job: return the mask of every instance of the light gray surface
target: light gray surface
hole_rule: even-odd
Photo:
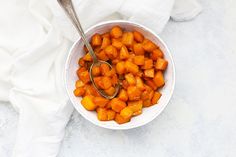
[[[72,117],[66,130],[66,134],[59,157],[104,157],[108,156],[117,157],[123,156],[128,157],[150,157],[154,156],[165,157],[236,157],[236,125],[235,121],[236,117],[236,53],[236,5],[235,1],[211,0],[206,1],[202,0],[203,12],[195,20],[182,23],[169,22],[165,30],[161,35],[168,45],[172,52],[176,65],[177,78],[176,79],[176,87],[173,98],[162,114],[152,122],[146,126],[131,130],[123,131],[113,131],[97,127],[87,121],[75,112]],[[0,157],[10,156],[15,138],[17,126],[17,115],[10,105],[6,105],[3,102],[0,106]]]

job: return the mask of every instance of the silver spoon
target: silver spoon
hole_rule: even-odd
[[[103,90],[98,89],[98,88],[95,83],[93,78],[92,71],[93,66],[101,65],[103,63],[107,64],[111,69],[112,67],[109,63],[104,61],[98,60],[90,44],[87,39],[85,34],[80,23],[76,13],[75,11],[71,0],[57,0],[60,5],[64,10],[67,15],[70,19],[75,27],[79,33],[81,37],[82,40],[87,48],[89,53],[92,57],[93,58],[93,62],[91,66],[90,65],[89,73],[91,81],[96,90],[104,97],[108,99],[112,99],[113,98],[118,94],[120,86],[120,85],[119,81],[115,87],[115,89],[116,89],[114,94],[110,96],[106,94]]]

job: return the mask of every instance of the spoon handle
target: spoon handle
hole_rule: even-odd
[[[84,43],[93,59],[93,62],[96,63],[98,61],[96,56],[90,44],[87,39],[85,34],[83,30],[78,17],[74,9],[72,2],[72,0],[57,0],[61,7],[63,8],[67,15],[70,19],[75,27],[79,33]]]

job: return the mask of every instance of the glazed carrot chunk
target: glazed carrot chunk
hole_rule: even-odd
[[[152,99],[154,94],[154,90],[151,90],[148,94],[148,99],[152,100],[150,99]]]
[[[101,97],[95,97],[94,96],[93,101],[97,106],[101,107],[105,107],[106,105],[109,101],[108,99]]]
[[[144,65],[144,55],[140,55],[138,56],[134,56],[134,63],[137,65]]]
[[[98,66],[93,66],[92,69],[92,75],[95,76],[99,76],[101,73],[100,67]]]
[[[127,32],[123,33],[122,39],[122,43],[127,46],[132,46],[132,45],[134,41],[134,36],[132,32]]]
[[[121,124],[126,123],[130,121],[130,118],[127,118],[127,119],[120,115],[121,114],[116,114],[115,119],[115,121],[119,124]]]
[[[114,59],[111,61],[113,65],[114,63],[114,65],[120,62],[119,58],[115,58],[117,59]]]
[[[139,76],[137,76],[135,77],[136,81],[136,85],[138,89],[139,88],[141,91],[145,89],[144,84],[142,80]]]
[[[86,96],[82,98],[84,99],[81,100],[81,104],[83,105],[85,109],[91,111],[95,110],[97,106],[96,105],[93,101],[93,96],[89,95]]]
[[[143,42],[144,38],[142,34],[140,32],[136,31],[133,32],[135,41],[139,42],[139,43]]]
[[[125,89],[127,89],[129,85],[130,84],[126,81],[128,80],[123,80],[122,83],[122,87]]]
[[[105,108],[107,109],[111,109],[111,102],[110,100],[108,104],[107,104]]]
[[[109,65],[108,65],[104,63],[103,62],[100,66],[100,69],[101,73],[103,76],[110,71],[110,69]]]
[[[126,70],[125,66],[125,62],[122,61],[116,64],[116,70],[118,74],[124,74]]]
[[[97,54],[102,50],[100,46],[94,48],[94,53]]]
[[[130,84],[128,85],[135,85],[136,84],[136,80],[133,74],[131,73],[129,73],[125,75],[125,77],[126,81]]]
[[[126,119],[131,118],[131,117],[133,113],[133,111],[128,107],[126,107],[120,111],[120,115],[124,118]]]
[[[161,58],[158,58],[156,64],[155,63],[155,68],[158,70],[165,70],[167,68],[168,62],[165,60]]]
[[[148,94],[150,93],[146,90],[142,92],[141,96],[141,100],[143,100],[143,101],[149,98]]]
[[[120,59],[128,59],[129,57],[129,53],[126,47],[127,46],[122,46],[120,50]]]
[[[116,72],[114,68],[110,69],[109,70],[109,71],[105,73],[105,77],[106,76],[110,77],[116,74]]]
[[[144,62],[144,66],[143,64],[142,69],[151,69],[153,66],[153,61],[154,60],[145,58]]]
[[[121,89],[118,96],[119,99],[126,102],[128,99],[128,95],[126,91],[127,90]]]
[[[76,73],[79,79],[79,77],[80,73],[87,70],[85,67],[80,67],[76,72]],[[81,81],[82,81],[82,80],[81,79]]]
[[[113,38],[112,41],[112,46],[113,46],[119,50],[119,48],[120,50],[123,45],[122,42],[117,39]]]
[[[131,53],[130,52],[129,57],[126,61],[132,62],[133,64],[133,59],[134,61],[135,54]]]
[[[85,95],[97,96],[101,96],[100,95],[94,87],[94,86],[90,84],[86,84],[88,85],[85,85],[84,90],[85,88]]]
[[[141,90],[139,89],[135,86],[129,86],[127,89],[127,93],[130,101],[131,99],[131,101],[134,100],[139,100],[141,95]]]
[[[111,96],[115,93],[116,89],[112,86],[109,88],[104,90],[104,91],[107,95]]]
[[[135,112],[134,112],[132,116],[137,116],[141,114],[142,114],[142,110],[140,110]]]
[[[81,67],[77,70],[77,74],[79,77],[79,73],[86,71],[87,71],[86,67]]]
[[[151,100],[149,99],[147,99],[143,101],[143,105],[144,107],[148,107],[152,106]]]
[[[118,26],[114,26],[116,27],[113,27],[110,33],[111,37],[116,38],[117,38],[121,37],[123,33],[121,28]]]
[[[97,110],[97,116],[100,121],[107,121],[108,119],[107,110],[104,108],[99,108],[101,107],[97,108],[96,112]]]
[[[148,79],[144,82],[154,90],[155,90],[159,87],[155,84],[154,80],[150,79]]]
[[[115,111],[111,110],[107,110],[107,120],[114,120],[116,114]]]
[[[84,62],[83,58],[80,58],[78,62],[78,64],[82,67],[86,66],[85,65],[85,60]]]
[[[154,76],[154,68],[150,69],[148,69],[144,70],[144,76],[147,77],[153,78]]]
[[[151,91],[154,89],[150,88],[152,87],[147,84],[144,84],[145,90],[146,91],[150,92]],[[152,80],[148,78],[148,79],[145,80]],[[153,83],[154,83],[154,82],[153,81]]]
[[[143,107],[147,107],[152,105],[151,101],[153,97],[154,93],[154,91],[152,90],[150,91],[146,91],[142,93],[141,97],[143,101]]]
[[[146,38],[143,42],[143,49],[148,52],[151,52],[157,48],[157,46],[151,41],[147,39]]]
[[[82,87],[78,87],[80,88],[76,88],[74,91],[74,95],[78,97],[79,96],[83,96],[85,93],[85,89]]]
[[[117,50],[114,46],[110,45],[106,47],[104,51],[105,51],[106,55],[111,59],[115,59],[118,55],[118,54]]]
[[[143,101],[149,99],[149,94],[151,93],[147,91],[143,91],[141,95],[141,98]]]
[[[92,39],[91,44],[94,46],[100,46],[102,43],[102,39],[100,35],[98,34],[96,34],[92,36]]]
[[[104,50],[103,50],[98,53],[96,53],[96,55],[98,58],[99,59],[105,61],[109,60],[109,59]]]
[[[135,64],[129,61],[126,61],[125,63],[125,67],[127,72],[131,72],[131,73],[135,74],[139,72],[139,67]]]
[[[154,82],[158,88],[163,86],[165,83],[163,73],[160,71],[158,71],[155,75],[153,79]]]
[[[159,58],[163,58],[164,55],[162,51],[158,48],[158,49],[153,50],[151,54],[151,59],[155,61],[156,60]]]
[[[117,74],[116,74],[114,75],[113,75],[111,79],[112,83],[113,86],[117,85],[119,81],[118,78]]]
[[[133,45],[133,50],[136,55],[144,55],[145,51],[144,52],[143,45],[141,43],[137,43]]]
[[[128,107],[134,112],[138,112],[136,111],[142,110],[143,102],[142,100],[137,100],[139,101],[129,101],[128,103]]]
[[[112,110],[114,110],[116,112],[120,112],[122,109],[126,107],[126,103],[125,102],[120,100],[117,98],[113,98],[110,102]]]
[[[75,86],[77,88],[83,87],[85,85],[81,80],[77,80]]]
[[[141,70],[140,69],[138,73],[136,73],[136,77],[137,76],[141,78],[143,75],[143,71]]]
[[[92,58],[90,54],[88,52],[83,58],[84,61],[92,61]]]
[[[103,89],[110,89],[108,88],[112,87],[112,85],[111,78],[106,76],[104,76],[103,78],[102,76]]]
[[[86,70],[87,71],[80,72],[78,75],[79,79],[85,84],[91,81],[90,80],[89,72]]]
[[[102,41],[101,48],[102,49],[104,49],[111,44],[110,38],[108,37],[104,37]]]
[[[103,88],[102,77],[95,77],[93,78],[94,82],[98,88]]]
[[[106,33],[105,33],[101,35],[103,39],[104,38],[107,37],[105,38],[110,38],[110,33],[108,32]]]
[[[157,103],[161,96],[161,93],[157,92],[154,92],[154,94],[151,100],[152,105],[153,104],[157,104]]]

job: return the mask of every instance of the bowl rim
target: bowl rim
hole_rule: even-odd
[[[175,87],[175,79],[176,75],[175,64],[171,53],[166,43],[161,39],[159,35],[147,27],[143,25],[132,21],[122,20],[109,20],[107,21],[103,21],[91,26],[87,29],[86,28],[85,34],[92,30],[93,29],[98,26],[104,25],[112,23],[127,23],[132,25],[136,25],[137,27],[141,27],[152,34],[162,43],[166,50],[166,52],[164,52],[169,54],[170,60],[172,64],[173,76],[173,84],[172,82],[170,93],[168,97],[167,96],[167,101],[165,105],[157,112],[150,118],[143,122],[139,123],[137,124],[139,125],[131,125],[126,127],[112,126],[113,127],[110,126],[102,125],[91,120],[86,116],[85,117],[84,113],[77,110],[74,103],[73,102],[70,95],[70,92],[67,85],[68,84],[67,75],[67,70],[69,65],[70,57],[74,48],[75,48],[76,44],[80,41],[81,37],[78,37],[78,38],[72,45],[67,56],[65,64],[64,75],[64,83],[66,90],[67,96],[68,94],[69,99],[76,111],[80,113],[85,119],[94,124],[97,126],[108,129],[115,130],[126,130],[135,128],[143,126],[154,120],[159,115],[160,115],[169,103],[173,95],[173,94]]]

